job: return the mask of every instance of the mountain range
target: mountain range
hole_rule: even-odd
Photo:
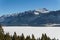
[[[51,27],[52,24],[60,24],[60,10],[54,11],[50,11],[45,8],[41,9],[33,10],[30,10],[23,12],[11,14],[6,15],[2,15],[0,18],[0,24],[4,25],[5,26],[46,26],[50,25]],[[59,25],[59,26],[60,26],[60,25]]]

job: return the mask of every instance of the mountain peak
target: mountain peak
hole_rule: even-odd
[[[37,9],[36,11],[40,12],[41,13],[45,13],[50,12],[45,8],[41,8],[43,9]]]

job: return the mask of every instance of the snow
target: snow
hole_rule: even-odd
[[[45,8],[41,8],[43,9],[37,9],[35,10],[41,13],[47,13],[51,11],[49,11]]]
[[[25,36],[30,35],[30,37],[33,33],[34,34],[36,38],[41,37],[42,33],[46,33],[50,38],[54,38],[54,37],[58,39],[60,39],[60,30],[59,32],[60,28],[60,27],[23,27],[25,26],[21,27],[23,26],[18,27],[20,26],[13,27],[15,26],[11,27],[13,26],[9,27],[11,26],[7,27],[3,27],[3,28],[6,34],[8,32],[11,34],[9,35],[13,35],[13,32],[15,32],[19,35],[21,35],[23,32]]]
[[[38,12],[34,12],[35,15],[39,15],[39,13]]]

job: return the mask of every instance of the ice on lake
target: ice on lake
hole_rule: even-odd
[[[15,32],[19,35],[21,35],[23,32],[25,36],[30,35],[30,37],[33,33],[34,34],[36,38],[41,37],[42,33],[46,33],[50,38],[54,38],[54,37],[59,39],[60,37],[60,27],[23,27],[19,26],[21,27],[17,26],[13,27],[15,26],[10,26],[6,27],[8,26],[3,26],[3,28],[6,34],[8,32],[11,34],[9,35],[13,35],[14,31]]]

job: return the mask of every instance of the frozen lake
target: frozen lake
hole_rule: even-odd
[[[46,33],[50,38],[54,38],[54,37],[59,39],[60,37],[60,27],[21,27],[15,26],[17,27],[10,26],[12,27],[8,26],[10,27],[3,27],[4,30],[6,34],[8,32],[11,34],[9,35],[13,35],[14,31],[15,32],[19,35],[21,35],[23,32],[25,36],[27,35],[31,35],[30,36],[33,34],[34,34],[36,38],[41,37],[42,33]]]

